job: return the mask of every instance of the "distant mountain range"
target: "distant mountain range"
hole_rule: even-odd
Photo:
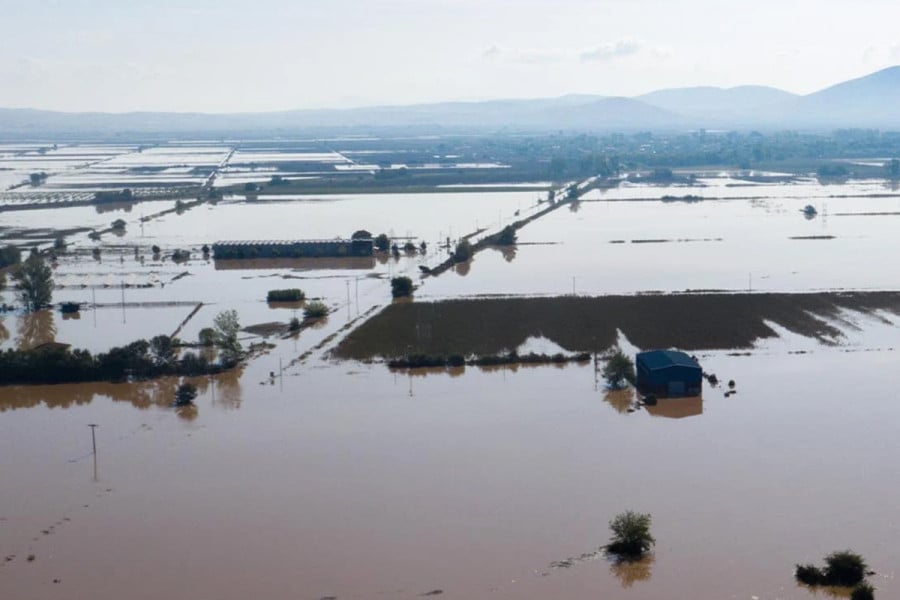
[[[610,131],[708,129],[784,129],[823,130],[848,127],[862,127],[900,130],[900,66],[895,66],[806,95],[797,95],[771,87],[745,86],[731,88],[699,87],[660,90],[632,98],[574,95],[555,98],[444,103],[331,110],[301,110],[274,112],[221,114],[136,112],[130,113],[71,113],[25,109],[0,109],[0,137],[104,136],[196,134],[217,135],[282,134],[315,131],[375,131],[400,128],[417,131],[515,130],[520,131],[563,130]]]

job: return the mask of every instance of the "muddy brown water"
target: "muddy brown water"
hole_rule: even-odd
[[[242,375],[206,383],[192,418],[183,418],[163,400],[175,383],[33,387],[0,414],[0,555],[16,557],[0,566],[0,596],[7,598],[135,598],[184,597],[413,598],[439,588],[447,598],[739,598],[811,598],[791,577],[793,563],[819,561],[826,552],[851,546],[874,566],[879,598],[897,597],[894,571],[900,557],[898,405],[890,400],[897,385],[897,351],[849,352],[822,347],[807,355],[760,348],[743,357],[716,351],[700,355],[705,368],[737,381],[738,394],[725,398],[720,388],[704,388],[701,413],[691,406],[671,416],[620,409],[631,397],[614,398],[597,387],[591,367],[467,370],[460,378],[434,373],[418,378],[352,363],[326,364],[270,384],[265,363],[252,363]],[[597,557],[557,569],[551,564],[592,552],[607,540],[607,520],[625,508],[651,512],[657,545],[650,561],[627,569]],[[98,469],[94,480],[88,423],[98,423]]]
[[[814,597],[792,581],[794,563],[819,562],[827,552],[850,547],[870,560],[879,599],[900,597],[894,573],[900,557],[900,452],[896,315],[852,317],[843,331],[861,328],[840,345],[829,348],[765,321],[781,337],[743,351],[698,352],[705,369],[737,382],[737,395],[706,387],[701,398],[636,409],[633,393],[606,394],[590,366],[494,368],[408,374],[390,372],[383,366],[321,360],[343,328],[390,300],[386,277],[417,270],[417,259],[377,263],[375,269],[338,266],[311,273],[296,267],[217,271],[211,262],[193,259],[185,266],[133,260],[132,249],[104,247],[102,260],[64,259],[56,271],[59,298],[107,305],[76,320],[5,315],[6,348],[41,336],[96,349],[173,330],[199,301],[206,303],[180,334],[192,340],[220,309],[237,308],[245,325],[288,320],[293,313],[264,303],[267,289],[298,286],[334,309],[321,328],[307,329],[251,362],[244,371],[196,381],[202,391],[193,410],[168,407],[178,381],[0,388],[0,561],[0,598],[324,598],[414,598],[440,589],[442,598],[472,598],[797,599]],[[743,288],[751,270],[755,290],[814,290],[838,286],[890,289],[896,283],[881,259],[896,246],[893,220],[867,217],[804,221],[798,212],[809,189],[756,190],[772,199],[672,206],[651,202],[584,202],[577,213],[561,210],[523,230],[522,241],[566,243],[519,246],[513,254],[487,250],[455,272],[423,281],[417,299],[488,293],[569,293],[576,275],[578,292]],[[295,214],[341,206],[321,235],[346,234],[345,217],[362,203],[357,199],[259,210],[256,206],[200,208],[139,228],[133,211],[124,244],[198,245],[219,231],[196,227],[211,216],[236,228],[250,211],[279,219],[281,229],[294,232]],[[607,539],[607,520],[628,508],[652,513],[657,546],[648,561],[625,568],[593,554]],[[898,199],[831,199],[820,189],[815,203],[828,202],[832,210],[896,212]],[[661,260],[657,244],[606,245],[606,239],[723,237],[721,244],[664,244],[670,254]],[[419,205],[402,227],[432,238],[450,228],[430,222],[434,211]],[[54,225],[107,224],[115,215],[95,216],[88,210],[54,218]],[[155,278],[154,288],[125,290],[126,302],[184,304],[120,310],[121,282],[137,285]],[[827,233],[839,239],[814,244],[788,240],[789,235]],[[453,211],[454,229],[476,227],[466,207]],[[88,423],[99,423],[96,479]],[[510,213],[521,201],[513,195],[497,198]],[[612,192],[617,199],[649,193],[644,189]],[[283,378],[269,379],[282,361],[289,366]],[[498,213],[491,202],[479,226]],[[563,569],[550,565],[588,555]]]

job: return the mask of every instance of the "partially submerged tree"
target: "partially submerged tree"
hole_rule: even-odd
[[[798,581],[805,584],[815,586],[821,585],[847,587],[857,586],[863,582],[868,568],[865,561],[860,555],[849,550],[830,553],[825,557],[826,567],[822,569],[813,565],[796,565],[795,576]]]
[[[384,232],[375,237],[374,241],[374,245],[377,250],[382,251],[387,251],[390,246],[390,240]]]
[[[198,394],[198,389],[192,384],[188,383],[184,383],[178,386],[175,396],[175,400],[174,402],[175,406],[187,406],[191,405]]]
[[[391,279],[391,285],[392,297],[396,298],[409,296],[412,294],[414,287],[411,278],[404,276],[396,277]]]
[[[456,246],[453,255],[454,262],[465,262],[471,259],[473,254],[473,249],[471,244],[468,240],[464,239],[456,244]]]
[[[314,301],[307,303],[304,309],[304,319],[316,319],[324,317],[328,314],[328,308],[326,304],[320,301]]]
[[[655,538],[650,534],[651,515],[629,510],[619,514],[609,522],[609,527],[613,534],[610,542],[606,547],[606,551],[627,560],[640,558],[655,545]]]
[[[154,337],[150,341],[150,352],[155,364],[159,366],[166,366],[171,365],[175,357],[175,348],[173,340],[169,335],[159,335]]]
[[[499,234],[497,240],[497,244],[507,246],[516,244],[517,238],[516,229],[511,225],[507,225]]]
[[[223,311],[217,314],[213,321],[216,333],[217,343],[221,349],[222,353],[222,362],[225,364],[236,364],[240,358],[242,350],[241,344],[238,340],[238,333],[240,330],[240,325],[237,312],[232,309]]]
[[[17,264],[21,261],[21,251],[17,247],[10,245],[0,248],[0,268]]]
[[[625,381],[634,381],[635,377],[634,362],[620,350],[617,349],[608,359],[602,371],[602,375],[612,389],[617,389],[622,387]]]
[[[862,582],[853,588],[850,596],[850,600],[874,600],[874,594],[875,588],[867,582]]]
[[[217,339],[217,333],[215,329],[210,327],[200,329],[198,336],[198,340],[200,345],[206,347],[215,346]]]
[[[33,251],[30,256],[13,271],[12,276],[18,287],[21,300],[27,311],[34,311],[50,304],[54,286],[51,269],[39,254]]]

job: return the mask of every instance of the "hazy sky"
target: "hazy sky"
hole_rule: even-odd
[[[0,0],[0,106],[69,110],[130,111],[143,110],[228,112],[497,98],[556,96],[571,93],[634,95],[666,86],[763,84],[805,93],[900,62],[899,0],[764,0],[739,2],[720,0],[263,0]]]

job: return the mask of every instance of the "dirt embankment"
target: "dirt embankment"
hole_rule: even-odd
[[[360,360],[416,354],[435,355],[466,354],[491,355],[514,349],[531,336],[543,335],[571,352],[602,350],[614,345],[618,328],[640,348],[675,347],[687,350],[749,348],[756,339],[775,337],[777,333],[764,322],[772,321],[795,333],[828,342],[841,334],[828,320],[845,308],[866,313],[876,310],[885,310],[900,314],[900,292],[852,292],[846,293],[761,294],[698,294],[533,298],[495,298],[456,300],[432,303],[400,303],[391,305],[349,335],[335,350],[335,357]]]

